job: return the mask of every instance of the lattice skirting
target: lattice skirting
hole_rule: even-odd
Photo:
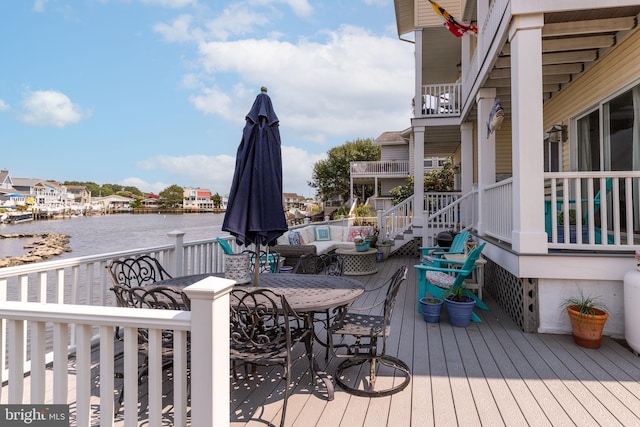
[[[538,309],[537,286],[537,279],[518,278],[489,259],[487,259],[487,263],[485,267],[485,279],[484,290],[497,302],[513,321],[517,323],[524,332],[536,332],[539,325]]]
[[[422,246],[421,241],[423,240],[419,237],[415,237],[408,241],[401,246],[397,249],[393,250],[389,256],[410,257],[415,257],[420,258],[420,249]]]

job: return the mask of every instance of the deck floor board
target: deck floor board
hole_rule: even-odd
[[[582,425],[640,425],[640,358],[613,339],[605,337],[600,350],[584,349],[575,345],[570,335],[535,334],[522,332],[485,292],[484,298],[491,311],[476,311],[483,321],[464,328],[451,327],[444,309],[441,322],[436,324],[424,322],[416,307],[417,280],[414,265],[419,259],[392,257],[379,265],[379,271],[374,275],[357,277],[370,290],[387,279],[402,265],[409,267],[408,280],[399,293],[392,321],[392,334],[388,342],[388,352],[399,357],[411,367],[412,379],[406,390],[388,397],[372,398],[353,396],[336,387],[334,400],[327,402],[325,385],[317,379],[311,380],[306,358],[297,361],[292,368],[293,381],[285,425],[302,427],[315,426],[375,427],[380,426],[483,426],[548,425],[559,426]],[[258,367],[255,373],[246,376],[244,369],[239,369],[239,380],[231,379],[230,423],[234,426],[251,426],[278,425],[281,417],[284,386],[281,367]],[[92,425],[99,425],[99,351],[93,350]],[[320,367],[331,376],[342,359],[331,357],[325,362],[325,347],[315,345],[315,356]],[[163,388],[165,415],[162,425],[173,425],[171,385],[166,381]],[[367,308],[384,298],[385,288],[366,293],[354,305]],[[141,405],[137,408],[140,425],[148,425],[145,403],[147,382],[140,385]],[[73,374],[69,379],[68,403],[75,407],[75,378]],[[47,369],[47,402],[52,402],[51,372]],[[26,377],[23,394],[28,402],[30,394],[30,378]],[[382,374],[378,381],[391,383],[399,380]],[[122,410],[113,424],[122,427],[124,418]],[[6,385],[0,398],[0,403],[7,403]],[[323,325],[319,321],[315,327],[319,334],[323,334]],[[69,372],[74,372],[75,359],[69,361]],[[121,378],[114,382],[119,387]]]

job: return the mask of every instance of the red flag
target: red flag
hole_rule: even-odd
[[[457,37],[463,36],[467,31],[471,31],[475,35],[477,35],[477,27],[473,25],[466,25],[459,22],[437,3],[435,1],[429,0],[434,10],[444,21],[444,25],[451,33]]]

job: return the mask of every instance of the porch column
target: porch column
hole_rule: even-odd
[[[427,236],[424,235],[424,230],[423,226],[426,222],[424,216],[424,155],[425,133],[425,127],[414,127],[414,142],[415,146],[414,157],[414,209],[413,226],[415,235],[422,235],[423,243],[427,241]]]
[[[461,178],[461,191],[464,196],[471,191],[473,187],[473,172],[474,168],[473,153],[473,123],[466,122],[461,124],[460,128],[461,134],[461,166],[460,170]],[[473,221],[471,200],[463,202],[462,211],[461,225],[464,227],[468,225]]]
[[[479,90],[476,97],[478,124],[477,130],[478,152],[478,217],[477,230],[479,235],[485,235],[487,219],[486,215],[484,191],[487,186],[495,183],[496,171],[495,161],[496,157],[496,145],[495,141],[496,133],[487,136],[486,122],[487,122],[494,104],[496,93],[495,88],[487,88]]]
[[[509,39],[511,43],[512,124],[513,218],[512,249],[520,253],[548,253],[547,236],[544,230],[544,169],[543,146],[542,63],[542,39],[543,13],[533,15],[520,15],[515,17],[509,30]]]
[[[423,86],[422,77],[422,53],[423,49],[422,36],[422,29],[416,29],[414,37],[415,41],[415,53],[414,51],[415,59],[415,84],[414,107],[414,117],[419,118],[423,117],[423,113],[422,84]]]

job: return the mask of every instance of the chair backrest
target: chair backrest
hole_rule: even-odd
[[[325,260],[321,255],[313,253],[308,253],[301,256],[295,266],[293,272],[295,274],[319,274],[324,270],[325,266]]]
[[[328,275],[339,276],[344,276],[344,268],[345,256],[338,254],[334,253],[332,254],[322,254],[321,256],[324,262],[324,274]]]
[[[479,258],[483,249],[487,243],[485,241],[471,251],[469,253],[464,263],[456,274],[456,279],[452,285],[452,288],[459,285],[472,273],[475,268],[475,263]]]
[[[114,284],[125,286],[130,288],[147,285],[162,280],[171,278],[171,275],[165,270],[157,259],[147,255],[145,255],[135,258],[128,258],[121,260],[114,260],[107,266],[110,276]]]
[[[291,333],[290,318],[297,318],[296,314],[290,307],[285,297],[267,289],[247,290],[235,288],[230,293],[230,346],[240,354],[245,354],[249,357],[256,357],[261,354],[267,357],[272,349],[282,347],[286,342],[288,351],[291,347]]]
[[[470,235],[470,231],[462,231],[455,236],[449,249],[447,252],[453,254],[464,253],[465,243],[468,239]]]
[[[250,264],[250,268],[252,272],[255,272],[255,267],[259,268],[259,273],[274,273],[278,272],[279,268],[280,260],[280,256],[278,253],[274,252],[267,253],[266,251],[260,251],[259,257],[256,252],[252,250],[243,250],[242,253],[249,254]]]
[[[129,287],[115,284],[111,289],[115,293],[117,305],[121,307],[138,308],[164,309],[169,310],[190,310],[190,301],[186,295],[180,290],[165,286]]]
[[[226,240],[216,236],[216,240],[222,249],[224,254],[230,255],[234,254],[234,252],[230,244]]]
[[[406,266],[402,266],[396,271],[390,280],[385,299],[384,308],[384,324],[385,328],[389,326],[397,295],[401,285],[406,281],[407,271],[408,270]]]

